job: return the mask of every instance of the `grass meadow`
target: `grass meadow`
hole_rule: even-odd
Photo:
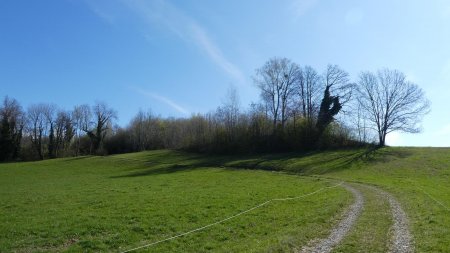
[[[154,151],[134,154],[106,157],[85,157],[49,160],[38,162],[0,164],[0,248],[2,252],[58,252],[62,251],[75,252],[85,251],[90,252],[119,252],[159,240],[215,222],[273,198],[292,197],[308,193],[333,184],[321,179],[304,178],[265,171],[220,168],[204,164],[212,161],[198,156],[168,151]],[[341,188],[334,188],[304,199],[272,203],[233,219],[201,231],[147,248],[141,251],[156,252],[202,252],[213,251],[232,252],[283,251],[301,245],[331,228],[333,221],[351,201],[351,195]]]
[[[119,252],[150,243],[218,221],[274,198],[293,197],[309,193],[345,180],[362,190],[366,198],[366,205],[353,230],[335,250],[335,252],[386,252],[389,239],[389,228],[392,223],[388,203],[359,184],[375,185],[395,196],[409,216],[416,252],[450,252],[450,149],[438,148],[384,148],[376,151],[367,149],[246,156],[210,156],[162,150],[103,157],[81,157],[33,162],[0,164],[0,248],[2,252],[80,252]],[[274,202],[225,222],[185,236],[140,250],[146,252],[288,252],[298,248],[315,238],[325,236],[346,208],[353,200],[351,194],[340,187],[325,190],[306,198],[283,202]]]
[[[374,185],[390,193],[396,197],[409,217],[415,246],[417,252],[450,252],[450,148],[411,148],[387,147],[376,150],[348,150],[316,152],[305,154],[292,154],[270,155],[239,160],[231,162],[233,166],[261,169],[278,170],[305,176],[343,180],[350,182]],[[386,252],[387,237],[390,221],[382,218],[388,210],[387,204],[368,192],[365,209],[353,232],[336,250],[343,252]]]

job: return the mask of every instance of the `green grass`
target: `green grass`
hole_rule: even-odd
[[[307,178],[264,171],[227,169],[215,167],[210,164],[224,160],[168,151],[155,151],[109,157],[86,157],[50,160],[38,162],[0,164],[0,251],[39,252],[121,251],[165,238],[206,225],[252,207],[269,199],[302,195],[333,184],[324,180]],[[306,243],[317,236],[326,234],[342,211],[351,201],[351,195],[338,187],[304,199],[286,202],[276,202],[213,227],[147,248],[151,252],[204,252],[209,251],[234,252],[285,251]]]
[[[393,194],[401,203],[411,222],[411,226],[417,252],[450,252],[450,148],[384,148],[373,151],[363,149],[338,151],[316,152],[305,154],[291,154],[269,155],[242,159],[229,162],[230,166],[280,170],[307,176],[332,178],[375,185]],[[374,231],[373,236],[380,237],[387,232],[380,229]],[[361,234],[348,243],[357,243],[364,240]],[[372,221],[376,220],[376,214],[371,217]]]
[[[272,198],[301,195],[332,184],[329,179],[376,185],[396,197],[409,217],[415,246],[417,252],[450,252],[450,148],[384,148],[374,151],[362,149],[320,152],[249,156],[210,156],[170,151],[154,151],[105,157],[85,157],[77,159],[60,159],[40,162],[0,164],[0,251],[120,251],[155,241],[214,222]],[[290,251],[303,245],[316,237],[325,237],[342,212],[352,201],[351,195],[341,188],[335,188],[303,200],[274,203],[216,226],[146,249],[151,252],[206,252],[267,252]],[[352,231],[334,252],[385,252],[389,244],[390,210],[387,201],[361,186],[366,202],[364,210]]]

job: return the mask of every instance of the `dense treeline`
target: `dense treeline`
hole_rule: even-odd
[[[127,126],[123,128],[113,125],[118,116],[115,110],[100,102],[90,105],[75,106],[71,111],[62,110],[51,104],[34,104],[24,110],[16,99],[5,97],[0,108],[0,161],[40,159],[91,154],[109,154],[165,148],[172,149],[182,149],[200,152],[231,153],[246,152],[271,152],[341,147],[359,145],[372,141],[378,132],[379,144],[384,145],[385,135],[391,131],[400,130],[413,132],[417,130],[418,119],[428,111],[429,105],[421,89],[416,85],[406,81],[402,72],[386,70],[379,71],[378,76],[369,72],[363,72],[358,83],[351,83],[348,73],[336,65],[328,65],[322,75],[310,66],[302,67],[286,58],[272,58],[256,71],[254,82],[260,91],[260,101],[251,104],[247,110],[242,109],[236,89],[230,88],[221,105],[214,111],[203,115],[197,114],[187,118],[162,118],[149,112],[139,111]]]
[[[107,137],[112,131],[112,120],[116,118],[116,112],[103,103],[97,103],[93,106],[85,105],[77,106],[71,111],[59,110],[56,105],[43,103],[30,105],[25,112],[17,100],[5,97],[0,108],[0,115],[2,123],[0,127],[0,143],[1,155],[0,159],[4,161],[15,160],[28,160],[72,156],[76,156],[82,154],[103,154],[107,152],[104,149],[104,142]]]

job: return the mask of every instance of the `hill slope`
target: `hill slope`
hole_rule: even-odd
[[[379,193],[383,191],[396,199],[407,216],[416,252],[450,252],[450,184],[450,149],[430,148],[386,148],[378,150],[353,150],[249,156],[209,156],[171,151],[153,151],[104,157],[86,157],[38,162],[0,165],[0,210],[1,234],[6,235],[0,239],[0,249],[7,251],[122,251],[159,240],[215,222],[274,198],[291,197],[309,193],[344,180],[363,193],[365,200],[364,208],[355,225],[334,252],[386,252],[392,243],[394,219],[390,212],[390,199]],[[339,221],[343,212],[353,201],[352,195],[343,188],[337,187],[297,201],[273,203],[204,230],[146,248],[149,252],[185,251],[192,252],[215,251],[289,251],[307,244],[316,238],[324,238]]]
[[[389,192],[399,200],[409,217],[417,252],[450,252],[450,190],[450,148],[384,148],[377,150],[353,150],[320,152],[305,154],[295,154],[269,155],[228,162],[230,166],[249,167],[264,169],[280,170],[307,176],[332,178],[352,182],[374,185]],[[374,208],[369,216],[368,211],[363,216],[363,222],[356,229],[357,236],[348,242],[348,247],[342,247],[347,250],[358,251],[358,247],[353,244],[362,245],[360,249],[364,250],[368,241],[376,235],[380,236],[389,232],[375,227],[384,221],[380,218],[387,211],[381,211],[387,207],[382,199],[376,199],[372,197],[371,201]],[[374,233],[364,236],[364,231],[372,229]]]
[[[217,221],[253,207],[273,198],[293,197],[310,193],[334,184],[328,181],[254,170],[235,170],[206,166],[217,160],[196,155],[167,151],[154,151],[110,157],[86,157],[50,160],[38,162],[0,164],[0,251],[38,252],[83,251],[114,251],[119,252],[173,236]],[[288,249],[306,242],[328,231],[351,200],[351,194],[339,187],[299,200],[271,203],[228,221],[180,238],[146,248],[150,252],[259,251]]]

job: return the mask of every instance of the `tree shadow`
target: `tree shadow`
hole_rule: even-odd
[[[140,171],[137,171],[123,175],[113,176],[110,177],[113,178],[123,178],[136,177],[147,176],[165,174],[169,174],[177,172],[184,171],[192,170],[200,167],[196,166],[190,165],[182,165],[176,164],[174,165],[160,168],[148,169]]]
[[[83,156],[73,157],[67,158],[63,158],[65,162],[69,162],[74,161],[82,160],[94,157],[95,156],[91,156],[87,155],[89,156]]]
[[[210,167],[225,167],[222,165],[229,161],[230,161],[231,157],[225,156],[210,156],[194,153],[188,153],[176,152],[176,154],[170,153],[166,155],[151,156],[145,159],[140,160],[141,165],[132,168],[133,172],[122,175],[114,176],[110,178],[120,178],[133,177],[157,175],[164,174],[168,174],[178,172]]]
[[[211,167],[217,167],[235,169],[247,169],[273,171],[285,171],[305,175],[319,175],[349,169],[356,165],[387,162],[394,158],[406,158],[413,153],[405,149],[396,149],[372,147],[354,150],[326,151],[318,151],[299,153],[269,154],[263,155],[242,155],[236,156],[206,155],[195,153],[191,153],[181,152],[153,155],[141,160],[142,164],[132,168],[132,172],[123,175],[113,176],[110,178],[120,178],[148,176],[173,173]]]
[[[322,175],[331,172],[337,172],[357,167],[358,168],[364,168],[365,165],[372,165],[378,163],[386,163],[394,159],[402,159],[411,156],[413,152],[406,150],[374,147],[370,147],[352,152],[344,155],[339,155],[325,159],[317,159],[316,161],[312,161],[308,163],[304,163],[302,167],[298,173],[306,175]]]
[[[394,158],[405,158],[411,155],[413,152],[403,149],[389,149],[381,148],[374,146],[370,146],[366,148],[342,150],[316,151],[304,153],[296,153],[269,155],[260,157],[256,159],[244,161],[236,161],[228,166],[230,167],[244,169],[254,169],[274,171],[285,171],[304,175],[325,174],[332,171],[335,172],[352,168],[354,166],[360,166],[377,163],[387,162]]]

